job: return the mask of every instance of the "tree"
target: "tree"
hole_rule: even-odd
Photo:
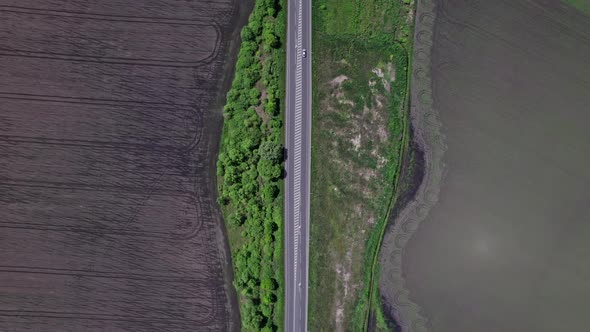
[[[271,128],[276,129],[281,129],[283,124],[281,119],[277,118],[272,118],[270,122]]]
[[[244,223],[245,219],[245,217],[237,213],[234,213],[229,216],[229,218],[228,223],[233,226],[240,226]]]
[[[235,285],[241,295],[242,324],[245,330],[260,331],[274,331],[278,329],[274,323],[275,303],[279,286],[275,261],[276,237],[282,225],[282,211],[277,202],[280,190],[276,180],[283,174],[284,149],[281,143],[282,121],[279,117],[282,97],[279,80],[282,69],[279,65],[280,54],[276,48],[280,47],[282,33],[287,29],[282,19],[273,19],[281,8],[278,0],[256,0],[254,9],[247,24],[241,31],[241,44],[237,59],[235,76],[223,111],[225,117],[223,144],[217,166],[217,174],[223,177],[223,182],[219,183],[219,203],[228,206],[224,210],[228,226],[237,227],[242,239],[234,255]],[[268,114],[269,122],[262,120],[259,107]],[[265,97],[261,98],[260,85],[266,88]]]
[[[249,303],[244,307],[243,314],[244,315],[243,319],[245,327],[248,330],[256,331],[260,330],[261,324],[263,320],[253,303]]]
[[[255,61],[254,57],[248,54],[244,54],[246,55],[239,56],[236,65],[236,69],[239,70],[251,67],[254,63]]]
[[[253,150],[256,146],[255,142],[254,141],[251,137],[246,137],[241,141],[240,146],[243,151]]]
[[[228,104],[228,105],[233,102],[239,97],[239,93],[238,91],[234,89],[230,89],[227,94],[226,97]]]
[[[274,184],[268,184],[263,187],[262,194],[262,198],[264,203],[267,204],[271,204],[278,195],[279,191],[278,187]]]
[[[259,187],[258,182],[254,181],[250,181],[243,183],[243,190],[245,195],[248,196],[255,196],[257,192]]]
[[[262,24],[261,20],[260,20],[254,19],[256,20],[250,20],[248,24],[249,27],[255,35],[259,36],[262,32]]]
[[[265,30],[264,34],[263,34],[265,50],[269,51],[273,48],[278,48],[280,45],[278,37],[273,32],[269,30]]]
[[[264,316],[269,318],[272,314],[272,304],[270,300],[271,295],[263,293],[261,299],[261,304],[259,307],[259,309],[263,315]]]
[[[265,141],[260,144],[258,152],[262,159],[266,159],[274,163],[278,163],[282,162],[284,155],[284,149],[282,144],[272,141]]]
[[[242,41],[246,42],[249,41],[254,41],[256,36],[250,27],[246,25],[246,26],[243,27],[241,33],[241,37]]]
[[[216,167],[216,172],[217,176],[223,176],[224,172],[224,167],[226,163],[226,158],[224,153],[220,153],[218,159]]]
[[[225,171],[223,174],[224,180],[226,184],[230,185],[236,183],[240,180],[240,176],[238,171],[234,166],[228,165],[225,167]]]
[[[277,104],[274,100],[270,99],[266,102],[265,107],[265,112],[270,115],[275,116],[273,115],[278,115],[278,112],[279,108]]]
[[[229,198],[226,196],[222,194],[220,194],[217,200],[220,205],[224,206],[228,204],[229,202]]]
[[[261,94],[259,90],[255,87],[252,87],[248,93],[249,99],[249,103],[253,106],[258,106],[260,103],[260,98]]]
[[[262,122],[261,118],[258,115],[254,107],[249,107],[247,117],[243,121],[243,127],[249,129],[248,132],[249,136],[255,143],[255,147],[258,147],[262,138],[262,134],[259,129]]]
[[[267,180],[271,180],[279,178],[282,174],[283,170],[281,164],[276,164],[269,160],[265,158],[261,158],[258,164],[258,170],[259,174],[263,179]]]
[[[240,45],[239,57],[244,56],[253,56],[257,50],[258,48],[258,44],[254,41],[248,41],[246,42],[242,42],[241,47]]]

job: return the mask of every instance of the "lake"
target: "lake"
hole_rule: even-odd
[[[407,331],[585,331],[590,325],[586,305],[590,292],[590,176],[588,170],[590,161],[590,18],[557,1],[530,0],[492,1],[448,1],[434,3],[427,1],[420,3],[417,18],[412,110],[415,139],[425,157],[424,178],[414,198],[398,216],[387,234],[382,252],[381,295],[391,316]]]

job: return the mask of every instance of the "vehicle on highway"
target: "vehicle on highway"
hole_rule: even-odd
[[[302,51],[302,57],[305,58],[307,57],[307,51],[308,50],[304,49]]]

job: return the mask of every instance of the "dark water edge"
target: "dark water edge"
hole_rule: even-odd
[[[423,180],[425,175],[424,152],[414,139],[413,126],[410,126],[410,142],[401,170],[399,195],[396,202],[389,219],[386,230],[386,234],[390,232],[392,227],[401,213],[408,204],[414,199]],[[401,332],[402,328],[396,318],[395,311],[395,307],[389,302],[387,298],[381,294],[381,289],[379,288],[380,301],[387,326],[394,332]]]
[[[223,74],[223,78],[219,83],[217,96],[215,102],[210,108],[210,118],[208,122],[211,126],[212,130],[208,131],[210,135],[212,157],[209,161],[208,171],[211,182],[215,184],[212,193],[215,197],[214,202],[217,202],[218,193],[217,186],[216,164],[219,151],[222,134],[223,124],[223,114],[222,110],[226,100],[226,95],[230,88],[235,74],[235,68],[241,40],[240,35],[242,27],[248,23],[249,16],[253,9],[255,0],[234,0],[233,7],[235,9],[231,19],[231,30],[224,31],[222,39],[226,41],[224,65],[221,71]],[[221,259],[224,263],[223,272],[224,270],[225,287],[229,305],[229,315],[231,318],[230,331],[240,331],[241,324],[240,311],[237,292],[233,284],[234,277],[231,257],[231,253],[227,231],[220,208],[217,203],[214,212],[218,221],[220,220],[217,235],[221,255]]]
[[[419,306],[410,299],[409,292],[406,287],[402,269],[402,256],[406,244],[432,206],[436,203],[444,170],[442,157],[446,148],[441,131],[441,126],[438,114],[433,108],[432,97],[431,61],[432,44],[436,14],[436,2],[431,0],[418,0],[417,5],[414,32],[414,39],[412,73],[410,85],[410,125],[411,139],[407,159],[404,163],[402,179],[403,190],[389,221],[380,254],[380,277],[379,290],[384,313],[390,327],[395,331],[428,331],[429,323]]]
[[[425,176],[425,167],[424,152],[422,148],[414,139],[413,126],[410,127],[410,142],[407,154],[404,159],[404,163],[402,169],[402,173],[400,177],[400,190],[398,198],[388,221],[386,233],[390,231],[393,226],[400,215],[416,196]],[[385,297],[381,294],[381,301],[384,307],[383,311],[389,326],[396,332],[402,330],[394,315],[395,307],[389,303]]]

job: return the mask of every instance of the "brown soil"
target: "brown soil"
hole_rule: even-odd
[[[224,71],[230,71],[236,51],[234,41],[250,7],[234,1],[201,2],[149,0],[139,6],[123,0],[89,2],[80,0],[64,1],[1,0],[0,7],[0,69],[0,152],[2,156],[0,204],[0,331],[192,331],[237,329],[239,320],[220,214],[217,207],[213,169],[221,126],[220,105],[231,76],[223,76]]]

